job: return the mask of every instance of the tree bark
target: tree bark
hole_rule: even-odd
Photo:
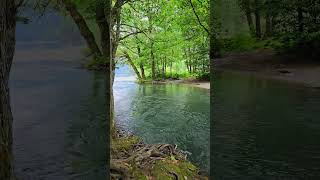
[[[271,33],[274,33],[275,31],[275,27],[277,22],[276,21],[276,17],[274,14],[271,18],[271,23],[270,27]]]
[[[249,28],[251,34],[254,35],[255,30],[252,17],[251,12],[246,12],[246,17]]]
[[[209,36],[210,33],[208,29],[203,25],[198,15],[192,2],[192,0],[189,0],[189,2],[191,6],[195,16],[196,16],[197,19],[199,24],[208,34]]]
[[[106,74],[106,92],[107,104],[106,102],[107,110],[106,112],[107,116],[108,121],[109,119],[110,125],[111,136],[112,136],[116,135],[115,134],[113,110],[114,110],[113,96],[113,70],[112,49],[112,41],[111,34],[112,28],[111,19],[112,21],[111,15],[111,11],[112,7],[111,0],[107,0],[106,2],[102,1],[97,1],[96,20],[97,24],[98,24],[101,36],[101,43],[103,58],[105,58]]]
[[[92,52],[93,53],[97,56],[101,56],[102,53],[101,52],[98,45],[97,44],[94,36],[90,29],[89,29],[85,20],[78,10],[77,9],[76,5],[74,4],[72,0],[63,0],[66,10],[67,10],[74,21],[76,23],[79,30],[81,34],[84,38],[88,46]]]
[[[138,70],[136,66],[129,55],[128,52],[124,51],[124,55],[131,66],[136,74],[139,80],[141,80],[141,76],[139,71]]]
[[[11,111],[9,89],[9,77],[14,54],[15,48],[15,36],[16,22],[17,8],[14,0],[0,0],[0,76],[1,74],[0,83],[0,179],[6,180],[10,180],[14,179],[14,170],[12,146],[13,141],[12,130],[13,117]]]
[[[215,21],[219,20],[216,17],[216,16],[221,17],[215,12],[215,8],[216,2],[218,0],[211,0],[210,3],[210,23],[209,21],[210,27],[210,34],[209,32],[210,38],[210,47],[209,51],[210,65],[212,69],[213,67],[213,63],[214,59],[221,56],[220,51],[220,46],[217,38],[218,32],[215,25],[220,23]]]
[[[256,36],[257,38],[261,38],[261,23],[260,8],[260,0],[255,0],[255,13],[256,29]]]
[[[266,20],[265,18],[266,24],[266,30],[265,35],[266,37],[270,37],[272,34],[271,19],[271,17],[269,13],[266,14]]]
[[[152,79],[155,80],[156,76],[156,70],[155,59],[153,49],[153,41],[151,44],[150,50],[152,65],[151,69],[152,68],[151,70],[152,72]]]
[[[153,38],[149,38],[150,44],[150,49],[151,65],[151,72],[152,80],[155,80],[156,76],[156,68],[154,52],[154,40]],[[152,1],[148,1],[148,6],[149,6],[147,10],[148,24],[148,28],[149,34],[152,34],[153,30],[153,15],[151,11],[152,7],[150,6],[150,2]]]
[[[141,73],[141,77],[142,79],[146,79],[145,74],[144,66],[142,62],[140,62],[139,65]],[[141,49],[139,45],[137,47],[138,52],[138,56],[141,57]]]
[[[142,79],[146,79],[145,74],[145,72],[144,67],[142,63],[140,63],[140,67],[141,75]]]
[[[251,34],[253,35],[255,34],[255,30],[252,17],[252,12],[250,4],[250,0],[244,0],[243,3],[244,3],[243,6],[245,12],[248,25],[249,29]]]
[[[140,64],[141,77],[142,79],[146,79],[146,74],[145,76],[143,64]]]

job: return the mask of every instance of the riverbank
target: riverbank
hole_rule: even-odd
[[[279,55],[272,51],[268,50],[262,50],[254,52],[237,54],[231,54],[225,57],[221,58],[215,59],[215,65],[214,67],[215,71],[226,71],[237,72],[242,73],[253,74],[260,77],[286,81],[294,83],[302,84],[307,86],[316,88],[320,88],[320,62],[317,62],[306,59],[307,60],[300,59],[296,57],[281,55]]]
[[[116,180],[117,179],[172,179],[195,179],[204,180],[208,178],[200,174],[200,169],[195,166],[185,158],[188,156],[176,147],[172,145],[168,144],[146,144],[141,141],[139,137],[131,135],[124,135],[118,134],[119,136],[113,139],[112,139],[110,168],[111,170],[111,178]]]
[[[156,81],[145,81],[142,83],[164,84],[168,84],[172,83],[173,84],[183,84],[188,85],[194,87],[196,87],[209,90],[210,88],[210,82],[208,81],[204,81],[190,78],[188,79],[168,79]]]

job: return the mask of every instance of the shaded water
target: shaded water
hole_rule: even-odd
[[[70,51],[67,47],[55,50],[58,52],[63,51],[59,54],[71,54],[71,58],[67,56],[54,56],[46,53],[47,49],[36,48],[31,50],[35,53],[31,57],[18,55],[22,50],[17,50],[17,55],[13,64],[10,82],[11,87],[12,105],[14,120],[14,146],[15,166],[18,179],[23,180],[48,180],[93,179],[99,180],[106,179],[106,150],[107,146],[105,137],[107,133],[105,123],[105,96],[103,76],[77,68],[79,64],[79,49],[74,52]]]
[[[228,73],[216,73],[214,81],[214,102],[212,106],[214,125],[212,134],[214,163],[212,167],[214,171],[214,177],[218,179],[320,179],[320,90],[305,87],[282,82],[264,79],[259,79],[249,75],[245,75]]]
[[[18,50],[12,69],[10,85],[11,86],[12,106],[14,117],[14,151],[16,172],[19,180],[46,180],[93,179],[97,180],[107,179],[105,171],[107,166],[106,155],[107,142],[105,138],[107,134],[105,123],[105,73],[91,72],[79,68],[80,50],[57,46],[52,46],[49,52],[33,44],[34,49],[27,49],[35,53],[19,55],[22,50]],[[177,144],[181,149],[191,152],[190,159],[205,169],[209,167],[209,93],[205,90],[179,85],[145,85],[141,86],[135,83],[132,74],[126,66],[117,70],[114,88],[116,117],[117,123],[121,128],[139,135],[146,143],[170,143]]]

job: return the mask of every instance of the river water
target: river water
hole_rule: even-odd
[[[125,67],[118,70],[117,76],[115,79],[114,91],[115,99],[115,106],[117,125],[122,129],[139,136],[147,143],[165,143],[176,144],[181,149],[189,153],[189,159],[204,170],[209,170],[209,162],[210,148],[209,144],[210,130],[210,118],[209,120],[210,108],[209,91],[204,89],[193,87],[187,85],[169,84],[153,84],[140,85],[136,84],[128,74],[122,72],[129,72]]]
[[[105,101],[105,75],[100,72],[91,72],[79,68],[80,49],[56,46],[48,47],[44,46],[38,47],[34,45],[18,49],[13,65],[10,82],[14,120],[14,146],[15,166],[17,175],[20,180],[46,180],[93,179],[97,180],[107,179],[105,172],[107,163],[106,150]],[[114,85],[115,105],[115,113],[118,126],[127,131],[139,135],[146,143],[172,143],[184,150],[190,152],[190,160],[204,168],[209,169],[209,91],[182,85],[139,85],[135,83],[133,75],[129,68],[125,66],[117,70],[117,74]]]
[[[214,127],[212,130],[213,151],[214,163],[212,167],[215,179],[288,179],[292,180],[301,179],[320,179],[320,90],[284,82],[258,78],[250,75],[243,75],[235,73],[228,73],[216,73],[214,81],[214,102],[211,107],[214,115]]]
[[[82,179],[106,179],[105,166],[106,168],[106,128],[104,124],[105,116],[104,110],[105,106],[103,89],[97,86],[105,82],[100,78],[100,80],[95,73],[86,71],[78,68],[79,64],[80,53],[79,48],[75,49],[62,47],[56,47],[49,49],[35,46],[30,49],[18,49],[16,57],[13,64],[10,82],[11,90],[11,101],[14,119],[14,151],[16,172],[19,179],[34,180],[43,179],[47,180]]]

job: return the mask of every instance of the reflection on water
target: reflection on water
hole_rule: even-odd
[[[209,166],[209,135],[210,131],[209,116],[210,105],[209,98],[209,91],[184,85],[169,84],[163,85],[138,85],[131,81],[119,80],[114,84],[116,118],[118,126],[143,138],[146,143],[166,143],[177,144],[178,147],[191,153],[190,160],[201,166],[203,169],[208,170]]]
[[[107,164],[107,143],[105,138],[108,133],[105,122],[105,73],[90,72],[77,68],[79,55],[73,54],[74,59],[70,59],[70,55],[65,48],[57,50],[58,53],[51,53],[53,49],[50,49],[50,56],[41,50],[41,55],[34,58],[37,54],[30,56],[17,56],[12,69],[11,84],[12,105],[14,117],[14,151],[16,172],[19,180],[38,180],[42,179],[49,180],[91,179],[98,180],[107,179],[105,171]],[[132,73],[126,66],[117,70],[114,88],[116,119],[119,126],[142,137],[148,143],[174,143],[184,150],[191,152],[190,159],[205,168],[209,168],[209,93],[205,90],[179,85],[149,85],[139,86],[133,80]]]
[[[217,73],[214,82],[214,102],[212,106],[213,118],[215,123],[212,135],[214,151],[213,149],[214,161],[213,168],[215,177],[219,179],[270,179],[274,178],[283,179],[320,179],[320,91],[318,90],[293,85],[282,82],[260,79],[245,75],[226,73]]]
[[[35,58],[21,57],[15,59],[11,79],[11,86],[12,104],[14,119],[14,149],[16,173],[20,180],[38,180],[42,179],[49,180],[92,179],[101,180],[107,178],[105,173],[107,162],[106,163],[107,156],[106,152],[107,144],[105,139],[108,132],[105,123],[105,110],[104,76],[99,74],[76,68],[78,65],[77,59],[73,60],[63,57],[55,57],[51,60],[49,56]],[[58,54],[62,54],[60,49]]]

